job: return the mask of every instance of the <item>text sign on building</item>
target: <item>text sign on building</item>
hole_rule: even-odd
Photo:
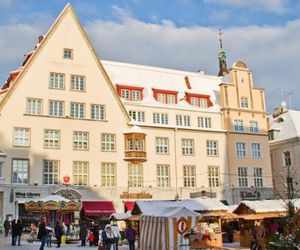
[[[41,194],[40,193],[24,192],[16,192],[15,194],[16,198],[31,198],[40,197]]]
[[[152,199],[152,194],[144,192],[135,193],[123,192],[124,193],[120,194],[120,199]]]

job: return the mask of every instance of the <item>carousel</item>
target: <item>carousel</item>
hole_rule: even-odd
[[[70,224],[74,219],[74,213],[81,210],[82,205],[80,201],[73,201],[59,195],[55,194],[56,195],[50,195],[40,199],[31,201],[25,203],[25,209],[30,212],[34,213],[38,213],[42,216],[46,216],[48,222],[53,228],[57,221],[64,222],[68,221]]]

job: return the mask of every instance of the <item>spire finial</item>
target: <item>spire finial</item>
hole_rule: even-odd
[[[228,72],[226,62],[226,54],[224,50],[223,49],[223,40],[222,38],[223,32],[220,28],[219,30],[219,35],[220,49],[218,58],[219,60],[219,71],[218,76],[224,76],[229,73]]]

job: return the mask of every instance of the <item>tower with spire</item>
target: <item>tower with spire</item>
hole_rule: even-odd
[[[220,29],[219,31],[219,35],[220,49],[218,58],[219,60],[219,71],[218,76],[224,76],[229,73],[227,69],[226,58],[226,54],[223,48],[222,39],[222,35],[223,33]]]

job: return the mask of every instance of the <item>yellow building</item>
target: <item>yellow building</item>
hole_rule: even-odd
[[[234,158],[232,143],[239,134],[247,143],[260,142],[261,148],[255,152],[262,156],[258,159],[249,158],[245,163],[250,168],[257,166],[263,169],[258,182],[259,190],[267,190],[271,185],[266,177],[270,168],[268,148],[264,143],[266,136],[264,100],[264,92],[248,84],[249,96],[249,109],[237,107],[235,96],[245,95],[246,88],[241,87],[241,94],[235,92],[236,77],[232,83],[222,83],[222,78],[198,73],[106,61],[100,60],[71,6],[68,4],[51,27],[45,36],[41,36],[34,50],[26,54],[22,67],[11,73],[0,93],[0,148],[4,155],[0,159],[0,198],[3,205],[0,214],[18,216],[24,202],[34,198],[41,197],[54,193],[62,193],[66,185],[68,190],[84,201],[84,211],[90,211],[88,206],[96,201],[100,201],[98,214],[103,216],[105,201],[111,202],[110,210],[124,211],[124,206],[137,199],[180,199],[207,196],[216,197],[221,200],[232,200],[232,184],[237,190],[237,172],[239,160]],[[234,132],[230,124],[234,122],[234,117],[244,118],[246,123],[254,120],[259,123],[260,131],[239,133]],[[236,71],[243,75],[250,71],[245,67],[240,67],[241,63],[236,63],[230,76]],[[268,196],[268,192],[262,191],[261,196]],[[249,185],[253,182],[249,171]],[[233,201],[237,202],[241,198],[236,196]]]

